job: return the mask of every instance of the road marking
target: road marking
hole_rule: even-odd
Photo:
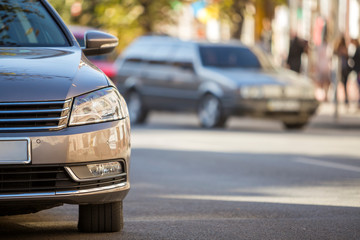
[[[325,196],[301,195],[297,195],[299,196],[288,194],[290,195],[268,196],[256,196],[226,195],[171,195],[173,194],[165,195],[157,195],[151,197],[166,199],[189,200],[215,201],[228,202],[234,202],[257,203],[266,203],[298,205],[328,206],[341,207],[360,207],[360,202],[357,200],[359,195],[353,196],[347,196],[343,198],[339,197],[339,195],[338,191],[333,191],[329,196]],[[315,195],[318,191],[314,193]],[[302,191],[299,192],[302,193]]]
[[[300,163],[319,166],[330,168],[345,170],[349,171],[356,172],[360,173],[360,167],[358,167],[350,165],[343,164],[330,162],[319,160],[312,159],[308,158],[299,158],[295,160],[295,161]]]

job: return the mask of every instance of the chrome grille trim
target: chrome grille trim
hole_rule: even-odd
[[[0,122],[19,122],[36,121],[53,121],[65,119],[68,117],[66,116],[62,116],[64,117],[47,118],[30,118],[14,119],[0,119]]]
[[[65,104],[71,102],[71,99],[67,99],[69,100],[61,101],[53,101],[37,102],[7,102],[9,103],[5,102],[0,103],[0,106],[13,105],[41,105],[58,104]]]
[[[69,99],[64,101],[24,102],[0,102],[0,131],[34,131],[39,130],[43,131],[50,130],[58,130],[63,128],[67,126],[72,101]]]
[[[42,130],[59,130],[66,127],[66,123],[65,125],[56,126],[52,127],[46,127],[48,126],[44,127],[14,127],[0,128],[0,131],[4,130],[5,131],[20,131],[25,130],[25,131]]]
[[[0,114],[9,114],[14,113],[14,114],[31,113],[48,113],[46,112],[52,113],[61,112],[71,109],[69,108],[64,108],[62,109],[50,109],[34,110],[14,110],[4,111],[0,110]]]

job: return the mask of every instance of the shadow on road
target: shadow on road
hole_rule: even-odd
[[[303,130],[286,130],[278,120],[261,119],[242,117],[234,117],[230,118],[225,128],[207,129],[201,128],[199,123],[195,114],[180,114],[158,113],[153,113],[147,124],[137,125],[132,125],[133,129],[173,130],[210,131],[248,132],[274,133],[293,133],[316,134],[323,134],[340,133],[346,135],[360,134],[360,116],[340,116],[337,121],[332,115],[316,115]]]

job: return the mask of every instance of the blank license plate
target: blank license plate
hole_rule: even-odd
[[[14,139],[10,138],[8,139],[4,139],[0,138],[0,164],[24,164],[29,163],[31,162],[30,151],[30,139]]]
[[[298,111],[300,108],[300,103],[297,101],[276,101],[273,100],[268,102],[268,109],[271,111]]]

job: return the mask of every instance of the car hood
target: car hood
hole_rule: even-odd
[[[278,68],[280,69],[262,70],[249,69],[221,68],[206,68],[207,75],[223,79],[223,81],[231,82],[235,85],[239,87],[243,86],[264,85],[289,85],[310,86],[312,82],[307,78],[291,71],[286,69]]]
[[[75,47],[68,47],[66,48],[0,48],[0,102],[37,101],[65,100],[109,85],[107,78],[101,71],[86,59],[79,48]]]

